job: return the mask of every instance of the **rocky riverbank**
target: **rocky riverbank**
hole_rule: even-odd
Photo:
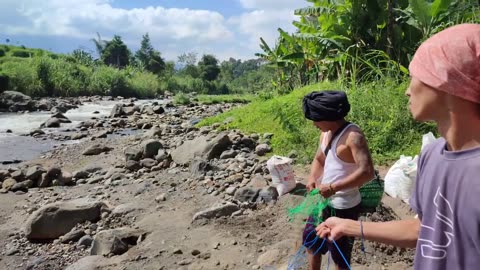
[[[288,194],[279,198],[274,188],[270,187],[271,180],[266,165],[266,154],[271,151],[270,140],[274,134],[244,134],[236,130],[222,131],[223,124],[199,128],[194,126],[201,119],[230,109],[238,105],[230,104],[177,106],[155,103],[139,106],[128,101],[115,106],[109,117],[98,117],[82,123],[66,132],[52,133],[32,132],[29,136],[59,140],[78,140],[78,143],[60,146],[37,159],[10,166],[0,171],[1,192],[0,197],[0,269],[256,269],[261,269],[268,266],[284,269],[290,255],[295,254],[302,224],[288,222],[286,210],[304,199],[301,195]],[[370,253],[366,260],[356,246],[355,257],[356,269],[407,269],[411,264],[412,252],[378,245],[368,245]],[[368,219],[397,220],[398,215],[386,205]],[[297,175],[300,181],[306,170],[298,166]]]

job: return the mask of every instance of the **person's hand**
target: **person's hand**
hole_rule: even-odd
[[[352,220],[338,218],[336,217],[331,217],[327,219],[327,220],[316,227],[316,230],[318,237],[323,238],[328,238],[330,241],[335,240],[335,241],[342,237],[346,235],[348,224]]]
[[[329,184],[321,184],[318,186],[319,192],[324,198],[328,198],[335,194],[335,193]]]
[[[317,186],[317,185],[315,180],[309,179],[307,182],[306,187],[309,192],[318,187]]]

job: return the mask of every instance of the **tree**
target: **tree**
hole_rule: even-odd
[[[204,80],[208,81],[212,81],[216,80],[220,72],[220,69],[218,65],[218,60],[212,55],[203,55],[202,59],[201,60],[198,65],[200,70],[200,77]]]
[[[82,49],[75,49],[72,53],[71,55],[75,60],[78,64],[79,63],[83,65],[87,65],[88,66],[93,65],[94,61],[92,55],[88,52]]]
[[[103,40],[102,39],[99,33],[97,31],[97,39],[94,38],[90,40],[94,43],[98,55],[100,60],[102,58],[103,52],[105,48],[107,41]]]
[[[191,65],[196,65],[197,61],[197,53],[193,52],[188,52],[190,53],[184,53],[179,56],[178,56],[177,60],[179,64],[180,64],[184,67]]]
[[[140,49],[136,52],[135,57],[138,62],[147,70],[158,75],[162,73],[165,69],[165,61],[161,56],[160,52],[156,51],[151,44],[150,38],[148,33],[142,37],[141,45]]]
[[[101,59],[106,65],[110,65],[119,68],[123,68],[129,64],[129,58],[131,54],[127,46],[125,45],[120,36],[116,35],[111,41],[107,41],[102,53]]]

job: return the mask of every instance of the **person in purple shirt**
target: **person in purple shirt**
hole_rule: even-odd
[[[426,147],[420,155],[416,181],[410,202],[412,209],[418,214],[418,218],[406,220],[386,222],[365,222],[333,218],[328,219],[316,228],[317,236],[335,240],[343,236],[357,237],[402,247],[416,247],[414,269],[423,270],[480,269],[480,183],[480,24],[461,24],[446,29],[434,35],[423,43],[416,52],[409,67],[411,78],[411,82],[406,93],[409,98],[409,108],[416,121],[434,121],[442,137]]]

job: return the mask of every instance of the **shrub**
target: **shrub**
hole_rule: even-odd
[[[160,87],[158,77],[152,73],[148,72],[135,72],[129,76],[128,80],[128,86],[133,92],[136,97],[143,98],[152,98],[156,96],[156,94],[160,92]]]
[[[186,105],[191,103],[190,98],[185,94],[181,92],[180,92],[176,94],[173,99],[174,104],[181,105]]]
[[[30,59],[22,59],[22,61],[11,61],[5,62],[1,65],[2,73],[9,77],[9,90],[12,90],[21,92],[31,96],[40,96],[44,95],[42,88],[41,83],[38,79],[36,72],[36,68],[34,62]]]
[[[11,55],[15,57],[26,58],[31,58],[29,57],[33,56],[32,52],[28,51],[29,50],[19,49],[15,49],[11,51]]]

